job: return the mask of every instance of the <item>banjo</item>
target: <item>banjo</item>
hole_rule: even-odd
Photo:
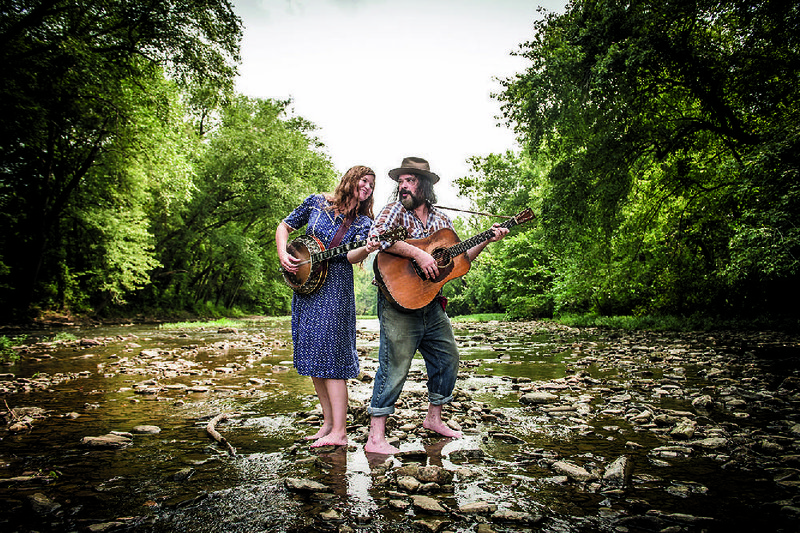
[[[287,245],[287,252],[294,257],[301,260],[295,273],[288,272],[281,266],[281,270],[285,283],[297,293],[305,295],[313,293],[324,283],[327,273],[327,260],[338,255],[360,247],[366,244],[367,240],[359,240],[348,243],[326,250],[323,244],[316,237],[309,235],[300,235]],[[393,242],[405,239],[408,231],[403,227],[397,227],[382,234],[379,239]]]

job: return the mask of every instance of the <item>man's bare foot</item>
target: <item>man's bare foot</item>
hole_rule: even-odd
[[[330,434],[331,430],[331,428],[329,428],[321,427],[317,433],[313,435],[304,437],[305,440],[317,440],[326,436]]]
[[[437,433],[446,437],[456,438],[460,438],[464,435],[460,432],[454,430],[448,426],[441,420],[429,420],[427,417],[423,422],[423,427],[429,430]]]
[[[400,452],[400,449],[390,444],[385,439],[375,440],[369,437],[364,447],[365,452],[386,455],[392,455]]]
[[[313,448],[324,446],[344,446],[348,445],[348,439],[346,434],[338,434],[330,433],[316,440],[311,446]]]

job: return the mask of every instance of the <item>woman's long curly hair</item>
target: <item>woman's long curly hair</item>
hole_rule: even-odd
[[[374,205],[374,194],[370,194],[368,199],[359,203],[352,213],[344,211],[348,208],[349,203],[354,196],[357,196],[357,190],[360,179],[365,176],[369,175],[376,176],[375,172],[370,168],[362,165],[358,165],[350,168],[342,177],[333,194],[329,199],[334,209],[346,216],[352,214],[366,215],[370,218],[374,219],[373,207]]]

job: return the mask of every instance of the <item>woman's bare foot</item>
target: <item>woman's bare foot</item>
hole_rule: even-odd
[[[331,445],[336,446],[348,446],[348,439],[346,433],[338,434],[330,433],[316,440],[311,446],[312,448]]]
[[[326,436],[330,434],[331,430],[331,428],[327,428],[323,426],[319,430],[316,434],[304,437],[305,440],[317,440]]]

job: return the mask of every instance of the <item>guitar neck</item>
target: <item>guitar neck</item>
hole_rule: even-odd
[[[314,263],[327,260],[335,256],[365,245],[368,241],[364,240],[357,240],[329,249],[313,254],[311,259]]]
[[[489,229],[464,241],[462,241],[448,249],[451,257],[454,257],[463,253],[464,253],[473,247],[493,237],[494,233],[492,229]],[[499,226],[510,229],[518,224],[516,218],[512,218],[501,224]]]

